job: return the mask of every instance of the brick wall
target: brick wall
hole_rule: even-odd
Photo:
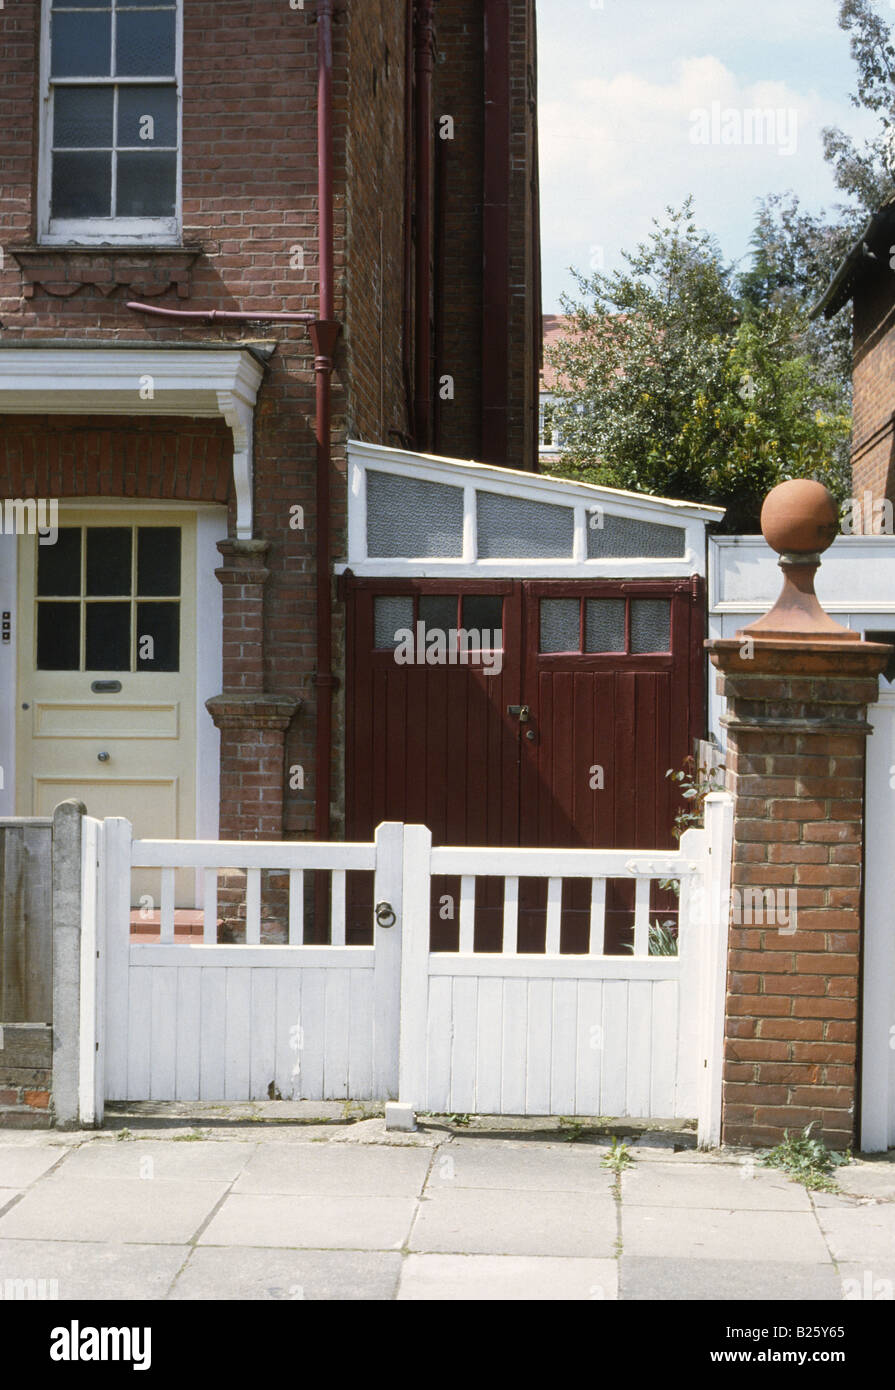
[[[888,273],[868,276],[855,293],[853,312],[854,335],[852,463],[854,496],[861,499],[865,491],[870,491],[875,499],[887,497],[895,501],[895,397],[892,386],[895,374],[895,278]]]

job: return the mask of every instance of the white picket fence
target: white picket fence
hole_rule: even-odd
[[[434,848],[426,827],[382,824],[373,843],[134,841],[127,820],[84,820],[82,877],[81,1120],[86,1124],[101,1122],[104,1100],[242,1101],[268,1098],[398,1100],[419,1111],[699,1118],[700,1143],[718,1143],[732,803],[721,792],[707,799],[705,829],[687,831],[677,851]],[[346,875],[350,870],[374,873],[374,904],[384,904],[371,946],[345,945]],[[635,880],[634,952],[624,956],[603,953],[607,879]],[[681,881],[677,956],[649,955],[650,884],[663,879]],[[246,872],[246,944],[217,945],[217,871],[236,867]],[[459,951],[430,951],[431,876],[460,876]],[[523,955],[517,948],[519,878],[547,880],[546,952]],[[487,954],[473,950],[476,879],[504,879],[503,949]],[[131,873],[161,871],[160,937],[156,944],[130,941]],[[560,953],[562,886],[567,879],[591,880],[588,954]],[[204,888],[204,939],[186,944],[174,938],[175,874],[186,869],[200,873]],[[261,944],[261,874],[266,870],[289,874],[289,944]],[[305,872],[330,873],[330,945],[301,943]]]

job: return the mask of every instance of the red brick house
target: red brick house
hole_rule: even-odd
[[[0,10],[4,158],[0,213],[0,496],[7,499],[0,529],[3,641],[0,645],[0,814],[47,814],[62,797],[78,795],[95,815],[125,814],[140,835],[211,838],[340,837],[344,832],[345,615],[332,564],[345,555],[347,439],[536,469],[540,313],[534,0],[158,0],[23,0]],[[40,545],[38,503],[56,506],[57,544]]]
[[[850,302],[852,306],[853,342],[853,397],[852,476],[854,498],[861,504],[855,509],[854,530],[858,533],[878,533],[883,499],[895,502],[895,391],[892,384],[895,367],[895,280],[892,265],[895,248],[895,195],[870,218],[865,229],[838,268],[829,286],[812,311],[814,316],[834,317]]]

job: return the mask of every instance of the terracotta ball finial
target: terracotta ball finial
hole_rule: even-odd
[[[814,591],[814,578],[822,552],[829,548],[840,530],[836,501],[824,484],[812,479],[792,479],[775,486],[765,498],[761,513],[761,528],[768,545],[779,554],[784,577],[782,592],[771,610],[740,631],[745,635],[772,641],[826,641],[851,642],[860,640],[860,633],[841,626],[822,609]]]
[[[839,530],[839,518],[835,500],[829,490],[820,482],[810,479],[794,479],[780,483],[769,492],[762,506],[760,521],[762,533],[770,547],[781,554],[797,555],[820,554],[832,544]]]

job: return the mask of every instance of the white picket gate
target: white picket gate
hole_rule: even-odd
[[[426,827],[382,824],[373,843],[133,841],[127,820],[85,821],[82,888],[82,1121],[101,1121],[103,1101],[301,1099],[401,1100],[419,1111],[699,1118],[701,1143],[716,1143],[720,1126],[720,1075],[732,806],[725,793],[707,801],[705,829],[687,831],[677,851],[433,848]],[[360,870],[375,873],[374,902],[392,908],[378,915],[372,947],[345,945],[345,874]],[[649,955],[649,884],[662,879],[680,880],[679,946],[676,957]],[[606,879],[633,879],[635,883],[635,949],[631,956],[604,955]],[[431,952],[429,939],[431,875],[460,876],[459,951]],[[546,952],[524,955],[516,949],[519,877],[547,879]],[[476,877],[504,878],[503,950],[489,955],[473,950]],[[246,944],[217,945],[217,872],[237,867],[246,873]],[[562,882],[591,879],[590,943],[587,955],[560,954]],[[160,939],[156,944],[130,941],[131,872],[161,871]],[[201,874],[204,887],[204,940],[188,945],[174,939],[174,874],[187,868]],[[261,874],[266,870],[289,873],[289,944],[261,944]],[[330,945],[302,945],[304,872],[331,873]]]

